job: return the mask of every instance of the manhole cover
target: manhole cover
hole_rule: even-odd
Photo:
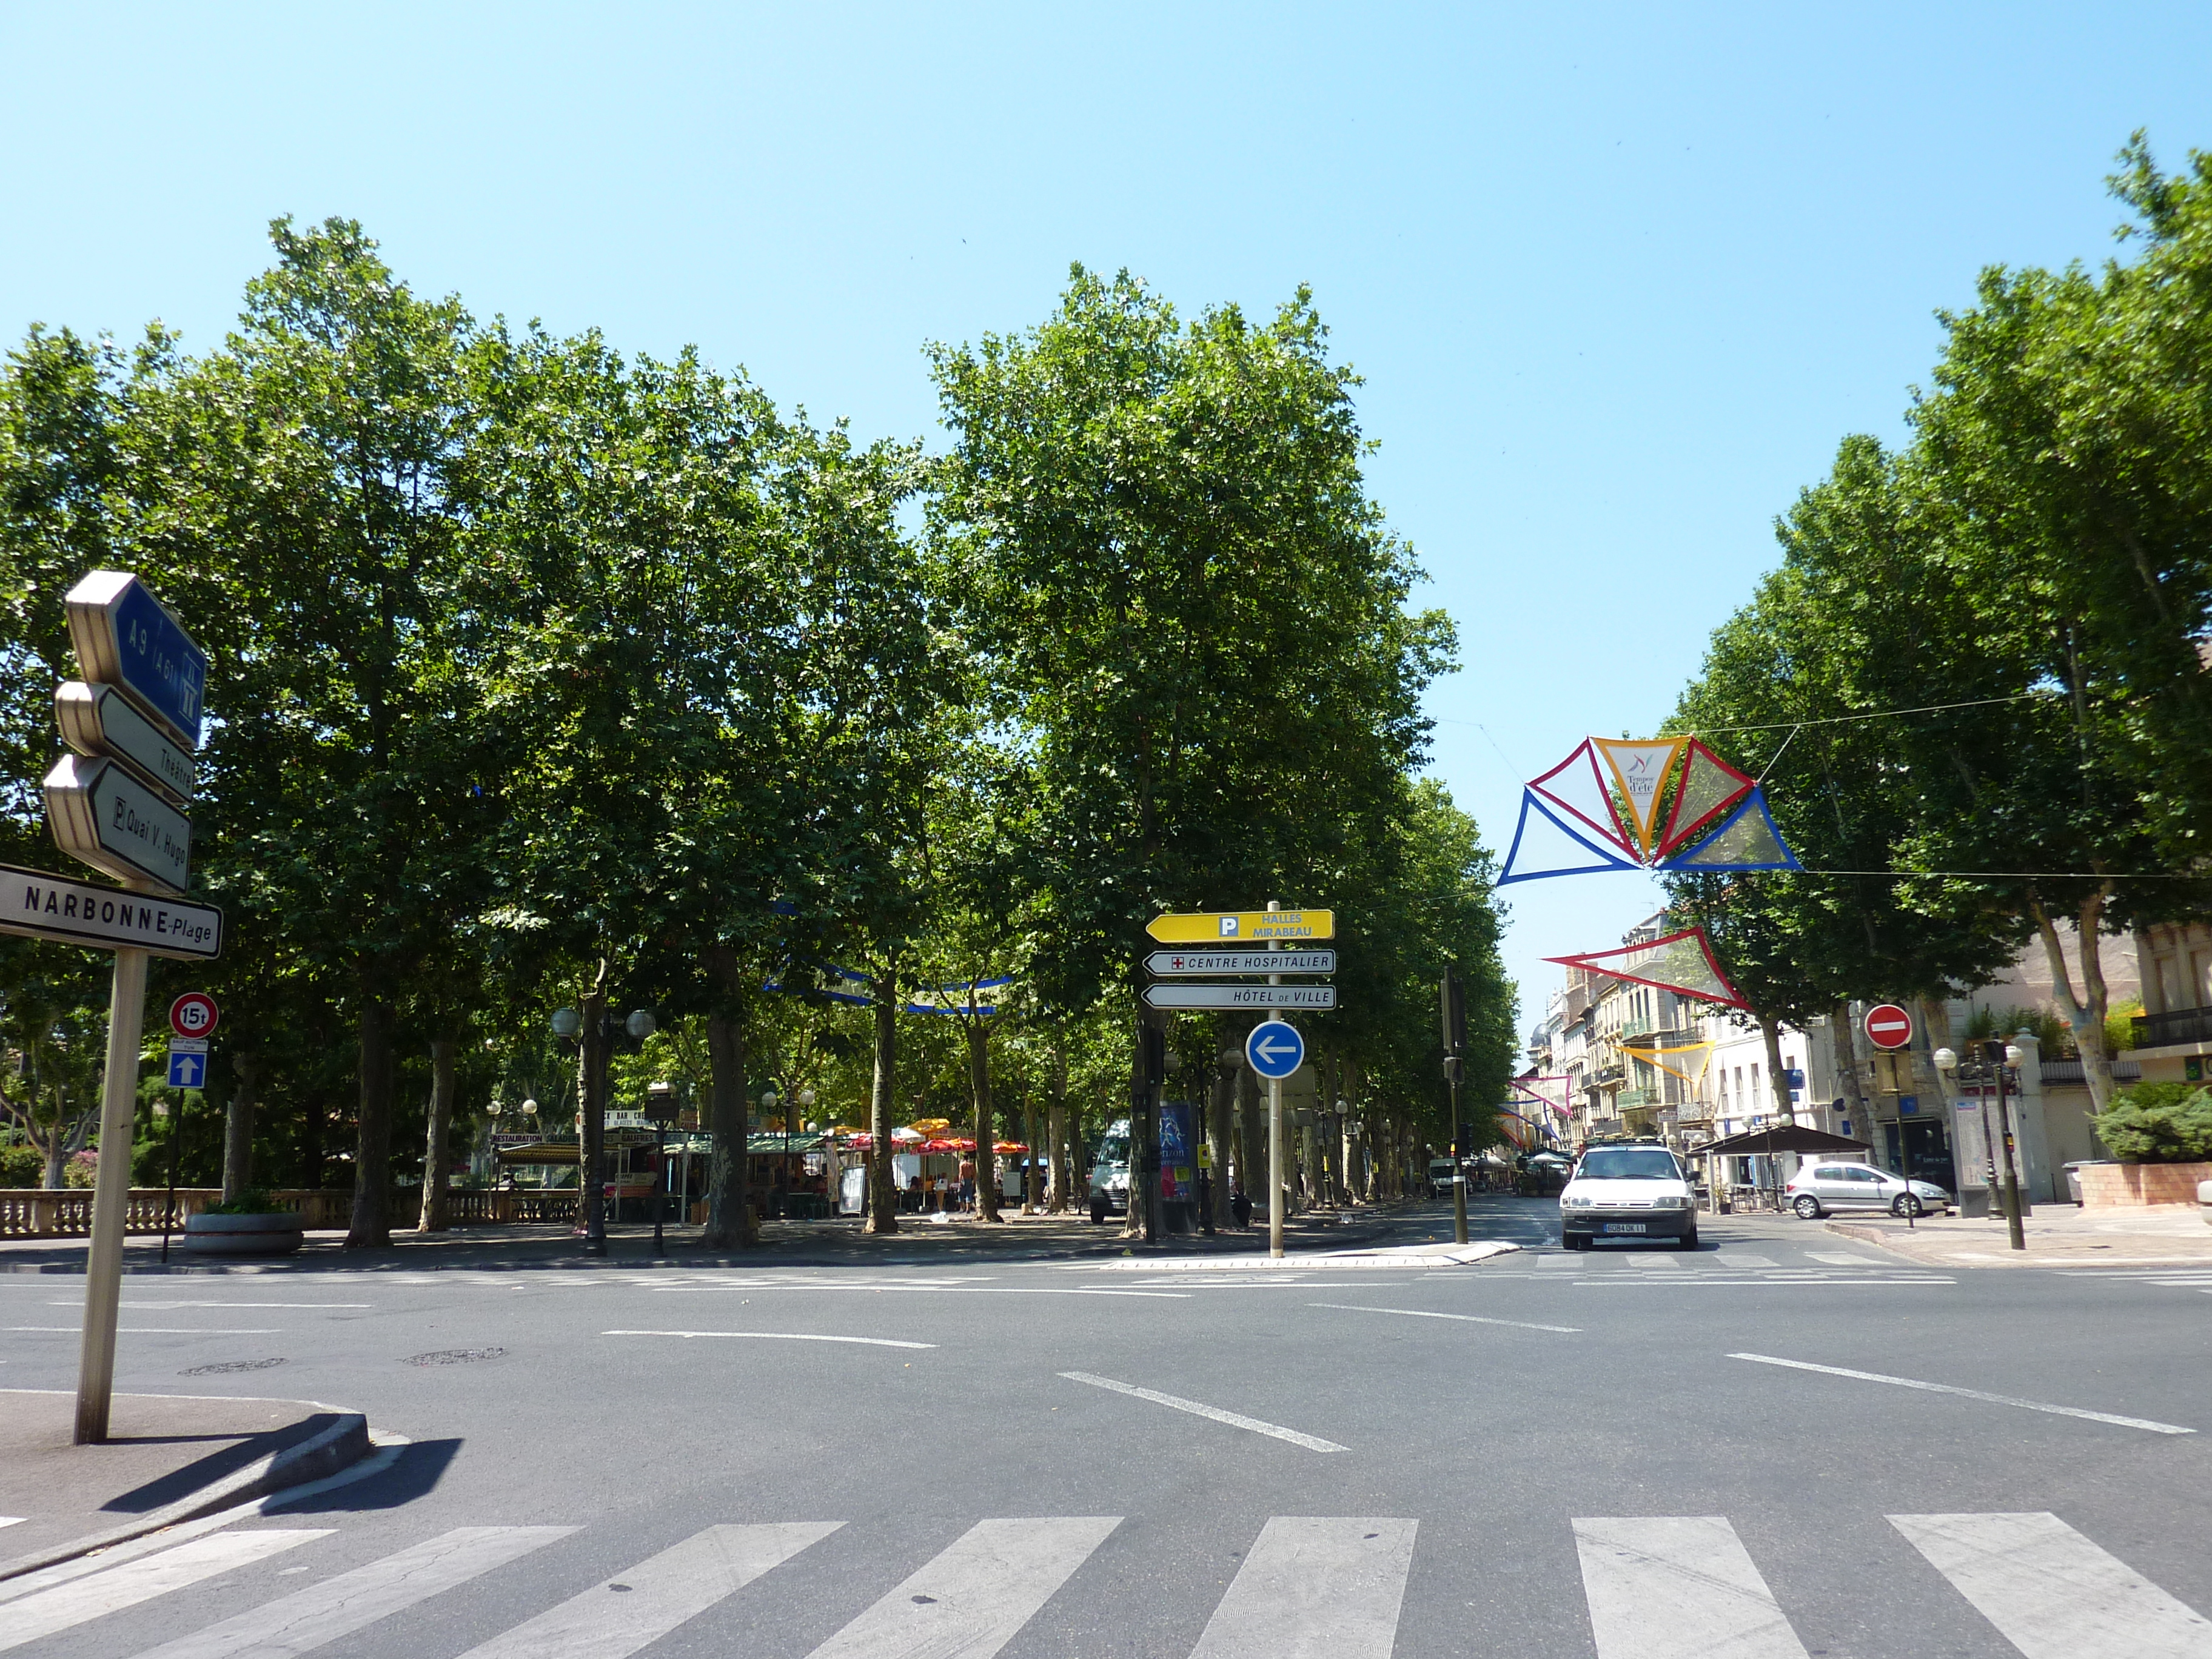
[[[289,1362],[282,1357],[258,1359],[223,1362],[197,1366],[182,1370],[179,1375],[188,1376],[259,1370],[283,1365]]]
[[[404,1363],[419,1366],[463,1364],[492,1359],[502,1356],[504,1348],[494,1346],[482,1348],[434,1351],[409,1357]]]

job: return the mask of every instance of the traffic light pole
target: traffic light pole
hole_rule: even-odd
[[[1452,1182],[1455,1243],[1464,1245],[1470,1242],[1466,1194],[1466,1180],[1462,1160],[1465,1150],[1461,1142],[1461,1120],[1459,1111],[1459,1085],[1460,1056],[1453,1054],[1446,1061],[1450,1109],[1452,1115]]]

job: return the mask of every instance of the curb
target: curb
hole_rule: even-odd
[[[82,1536],[0,1564],[0,1583],[12,1578],[263,1497],[331,1476],[369,1455],[374,1449],[364,1414],[346,1412],[327,1428],[306,1441],[263,1456],[196,1492],[103,1532]]]

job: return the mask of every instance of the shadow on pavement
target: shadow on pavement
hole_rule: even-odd
[[[276,1431],[243,1437],[212,1435],[119,1436],[109,1443],[119,1446],[179,1444],[207,1440],[221,1440],[221,1449],[112,1498],[101,1506],[104,1511],[135,1514],[152,1510],[198,1492],[250,1462],[322,1433],[340,1420],[337,1413],[319,1413],[305,1415]]]
[[[269,1513],[295,1514],[368,1511],[399,1508],[428,1494],[437,1487],[464,1442],[459,1437],[413,1443],[402,1449],[392,1468],[384,1472],[298,1501],[271,1507]]]

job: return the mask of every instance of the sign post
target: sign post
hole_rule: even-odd
[[[1285,1180],[1282,1095],[1282,1081],[1299,1069],[1305,1054],[1301,1034],[1285,1021],[1271,1019],[1256,1024],[1246,1041],[1246,1059],[1256,1074],[1268,1080],[1269,1232],[1271,1257],[1280,1258],[1284,1254],[1283,1232]]]
[[[191,755],[198,746],[208,660],[173,616],[129,572],[89,572],[65,597],[70,631],[83,681],[57,697],[58,724],[72,750],[45,781],[50,830],[61,850],[126,884],[121,892],[10,869],[0,872],[0,930],[115,951],[109,1027],[90,1237],[74,1437],[77,1444],[103,1442],[108,1435],[132,1139],[149,955],[211,958],[220,948],[222,915],[211,908],[154,896],[179,892],[189,879]]]

